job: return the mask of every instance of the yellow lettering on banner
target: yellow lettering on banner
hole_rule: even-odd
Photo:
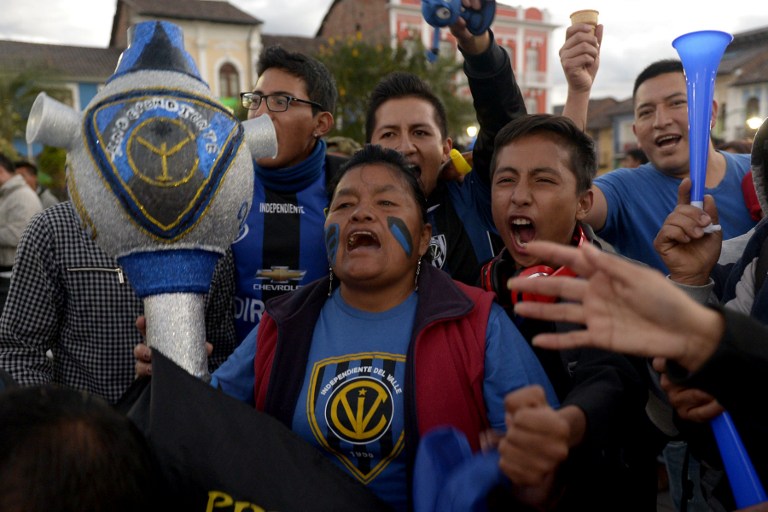
[[[208,495],[209,497],[206,512],[213,512],[214,509],[225,509],[230,510],[233,512],[244,512],[248,511],[255,512],[266,512],[265,509],[255,504],[244,501],[235,501],[232,496],[220,491],[209,491]]]
[[[216,491],[209,491],[208,495],[209,495],[208,503],[206,508],[206,512],[213,512],[214,508],[218,508],[218,509],[231,506],[233,503],[232,497],[222,492]]]
[[[247,510],[254,512],[265,512],[265,509],[254,504],[246,502],[242,502],[238,501],[235,506],[234,512],[243,512]]]

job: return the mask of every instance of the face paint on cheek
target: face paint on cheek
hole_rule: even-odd
[[[388,217],[387,220],[388,226],[393,235],[403,248],[408,258],[410,258],[413,250],[413,244],[411,235],[405,223],[402,219],[395,217]]]
[[[328,260],[331,265],[335,264],[336,255],[339,244],[340,229],[338,224],[334,223],[325,228],[325,242]]]

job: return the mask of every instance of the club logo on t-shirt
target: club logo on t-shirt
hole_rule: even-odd
[[[391,423],[393,415],[393,401],[389,388],[373,378],[359,377],[344,382],[333,390],[326,407],[326,421],[333,434],[343,440],[353,444],[364,444],[378,440],[386,431]]]
[[[405,361],[404,356],[380,353],[365,353],[325,359],[314,364],[308,390],[307,417],[313,434],[320,445],[333,454],[363,483],[368,483],[374,478],[396,457],[402,452],[404,441],[402,410],[403,394],[399,380],[395,376],[395,369]]]

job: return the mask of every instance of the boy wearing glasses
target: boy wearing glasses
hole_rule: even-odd
[[[241,93],[241,105],[247,109],[249,119],[268,114],[274,125],[278,142],[278,155],[274,158],[264,158],[254,162],[255,173],[253,203],[243,229],[232,247],[236,274],[235,312],[238,335],[241,339],[258,324],[266,301],[270,298],[296,289],[302,285],[327,275],[328,267],[323,236],[324,210],[328,202],[325,189],[327,173],[335,170],[343,160],[339,157],[326,154],[326,142],[322,139],[333,127],[333,117],[337,96],[335,81],[325,66],[313,58],[278,47],[267,47],[257,64],[258,80],[253,91]]]

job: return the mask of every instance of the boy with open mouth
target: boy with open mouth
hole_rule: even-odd
[[[547,351],[534,348],[558,395],[562,407],[555,409],[548,405],[541,390],[531,385],[506,396],[507,428],[499,444],[501,470],[509,477],[520,493],[532,497],[533,505],[558,510],[615,510],[618,504],[624,510],[654,510],[656,498],[655,457],[662,445],[645,413],[649,385],[644,361],[597,350]],[[592,180],[596,173],[595,143],[566,117],[538,114],[515,119],[500,130],[495,141],[495,151],[491,164],[492,209],[494,222],[505,245],[502,253],[482,268],[483,288],[495,291],[500,302],[528,341],[537,333],[562,331],[574,327],[561,323],[535,321],[516,316],[512,307],[516,302],[533,300],[555,302],[555,297],[517,293],[506,288],[508,279],[522,274],[540,280],[552,275],[576,275],[573,271],[530,254],[525,248],[531,241],[542,240],[575,246],[596,242],[590,227],[582,222],[592,206]]]

